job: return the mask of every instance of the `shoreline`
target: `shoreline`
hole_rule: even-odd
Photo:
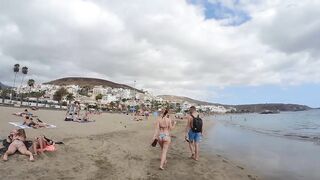
[[[153,133],[154,118],[137,122],[131,119],[134,117],[120,114],[104,113],[91,117],[97,122],[87,123],[83,123],[67,122],[63,121],[64,112],[60,111],[45,110],[41,109],[33,112],[46,122],[57,126],[57,128],[51,129],[26,129],[27,139],[31,139],[35,136],[43,134],[57,141],[63,141],[66,145],[57,145],[57,151],[37,156],[35,162],[28,162],[27,157],[17,154],[10,156],[8,162],[0,162],[0,172],[2,175],[2,179],[74,179],[180,179],[215,179],[219,180],[226,179],[257,179],[257,176],[251,174],[244,168],[233,163],[224,157],[202,150],[200,156],[200,161],[196,162],[193,160],[189,159],[189,149],[182,136],[185,125],[183,121],[178,121],[176,129],[172,131],[172,143],[168,153],[168,165],[164,171],[158,170],[160,159],[160,149],[158,145],[154,148],[150,146]],[[9,125],[8,122],[13,120],[17,121],[21,118],[10,115],[14,112],[21,111],[25,108],[17,108],[0,106],[0,116],[1,114],[0,128],[1,132],[0,137],[5,137],[14,126]]]
[[[209,134],[211,140],[208,142],[210,150],[231,159],[237,164],[241,164],[248,169],[258,174],[261,179],[271,179],[288,180],[286,179],[298,180],[303,179],[318,180],[320,176],[319,170],[319,165],[320,159],[317,155],[319,151],[319,144],[314,142],[295,138],[289,138],[267,133],[262,133],[249,129],[227,123],[223,120],[217,122],[217,123]],[[303,124],[299,117],[311,117],[305,121],[308,122],[312,122],[311,119],[314,119],[320,111],[316,112],[309,112],[309,114],[303,114],[303,112],[299,115],[291,113],[287,113],[286,117],[276,118],[270,115],[270,119],[264,119],[265,115],[259,115],[252,118],[247,117],[248,126],[257,122],[265,128],[269,126],[262,122],[263,118],[265,122],[276,121],[280,119],[287,119],[287,121],[282,121],[281,123],[286,125],[285,127],[292,124],[287,124],[288,121],[295,122],[299,124]],[[245,122],[240,118],[239,122]],[[277,124],[277,127],[281,127],[281,124]],[[249,123],[251,119],[253,123]],[[219,119],[217,116],[215,119]]]

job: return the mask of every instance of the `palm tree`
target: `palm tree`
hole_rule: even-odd
[[[53,96],[53,98],[54,100],[59,102],[60,106],[61,109],[62,104],[61,106],[61,101],[64,96],[68,94],[68,91],[63,87],[62,87],[56,91]]]
[[[113,111],[115,104],[113,101],[109,103],[110,106]]]
[[[29,91],[29,97],[30,95],[32,86],[33,87],[34,87],[35,81],[34,79],[29,79],[27,83],[30,88]],[[29,104],[29,103],[28,102],[28,104]]]
[[[2,100],[2,104],[3,104],[6,97],[9,92],[10,94],[10,90],[8,89],[2,89],[1,94]],[[11,90],[11,92],[12,92],[12,91]]]
[[[73,101],[75,97],[74,97],[73,93],[69,93],[66,97],[66,98],[69,102],[70,105],[71,101]]]
[[[97,101],[103,98],[103,95],[101,94],[99,94],[95,97],[96,101]]]
[[[12,89],[11,88],[10,102],[12,101],[13,94],[13,90],[15,87],[16,78],[17,74],[18,73],[20,69],[20,65],[19,64],[15,64],[13,70],[15,74],[14,79],[14,83]]]
[[[35,95],[35,96],[37,99],[36,107],[38,107],[39,98],[43,96],[44,96],[45,92],[46,91],[38,91],[40,92],[36,92]]]
[[[22,68],[22,72],[23,74],[20,86],[19,90],[20,89],[21,89],[23,81],[24,81],[24,79],[28,72],[28,68],[25,66],[23,67]],[[22,106],[22,104],[23,96],[21,92],[20,94],[20,102]]]
[[[29,79],[27,83],[30,88],[34,86],[35,82],[35,80],[33,79]]]

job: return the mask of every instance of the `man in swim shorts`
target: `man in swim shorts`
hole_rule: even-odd
[[[203,127],[202,129],[203,124],[202,120],[197,112],[195,107],[193,106],[191,106],[189,110],[189,114],[190,113],[187,117],[188,120],[185,132],[185,138],[187,142],[188,140],[190,150],[192,155],[191,154],[191,158],[197,161],[199,158],[199,144],[203,135]]]

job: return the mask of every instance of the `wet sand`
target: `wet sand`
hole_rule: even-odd
[[[23,179],[94,179],[198,179],[231,180],[258,179],[246,169],[245,169],[220,156],[204,151],[201,152],[200,161],[197,162],[189,158],[190,154],[188,150],[188,147],[183,138],[184,121],[178,121],[176,129],[172,133],[173,137],[171,146],[168,155],[168,164],[163,172],[159,170],[160,150],[158,146],[154,148],[150,146],[153,134],[154,119],[152,117],[147,121],[132,121],[133,117],[125,115],[104,113],[100,115],[94,115],[92,118],[97,122],[87,123],[83,123],[67,122],[63,121],[65,112],[61,111],[47,110],[32,111],[41,118],[40,119],[48,123],[56,125],[58,128],[50,129],[26,129],[28,139],[43,134],[57,141],[63,141],[66,145],[57,145],[57,151],[53,152],[47,152],[43,155],[36,156],[35,162],[29,162],[27,157],[22,155],[17,154],[10,156],[8,162],[0,161],[0,180],[12,179],[16,180]],[[24,109],[3,107],[0,106],[0,139],[6,137],[10,131],[15,127],[7,123],[10,121],[22,121],[21,117],[11,115],[12,113],[22,111]]]

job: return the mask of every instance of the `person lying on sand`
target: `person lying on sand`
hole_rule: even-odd
[[[38,107],[32,106],[31,109],[35,111],[38,110]]]
[[[38,136],[40,137],[36,137],[32,145],[29,149],[31,149],[29,150],[35,154],[33,155],[38,155],[38,152],[42,154],[45,151],[49,149],[52,149],[50,150],[54,151],[54,147],[55,143],[54,141],[49,139],[44,136]]]
[[[34,161],[34,158],[31,152],[27,150],[27,148],[25,144],[26,137],[26,133],[25,133],[24,129],[17,129],[19,130],[14,131],[13,130],[12,141],[9,146],[8,149],[3,156],[3,160],[6,161],[8,160],[8,156],[13,154],[18,150],[21,154],[26,155],[28,155],[30,161]]]
[[[32,116],[32,113],[28,112],[27,108],[26,110],[25,108],[24,112],[21,112],[13,113],[13,115],[20,116],[22,117],[28,115],[28,116]]]
[[[38,117],[37,120],[39,122],[34,122],[32,117],[31,119],[29,116],[25,116],[24,118],[24,122],[23,125],[27,125],[28,126],[36,129],[39,128],[46,127],[49,125],[45,123],[43,123]]]

